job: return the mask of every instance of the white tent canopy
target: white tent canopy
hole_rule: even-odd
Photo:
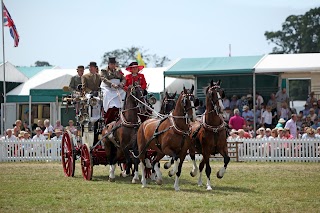
[[[8,82],[16,82],[20,83],[21,82],[25,82],[28,80],[27,76],[26,76],[22,73],[13,65],[9,62],[7,61],[5,64],[5,81]],[[3,68],[4,64],[2,62],[0,65],[0,81],[4,81]]]
[[[267,55],[263,58],[261,60],[255,67],[255,73],[268,73],[291,72],[309,72],[320,71],[320,53],[306,53],[302,54],[273,54]]]

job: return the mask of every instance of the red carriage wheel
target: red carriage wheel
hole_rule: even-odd
[[[61,147],[61,152],[62,164],[65,176],[69,177],[72,176],[73,178],[75,169],[74,150],[74,146],[72,141],[68,132],[66,132],[63,134]]]
[[[93,167],[92,158],[89,150],[87,145],[85,143],[82,147],[81,152],[81,162],[82,174],[85,180],[90,180],[92,179]]]

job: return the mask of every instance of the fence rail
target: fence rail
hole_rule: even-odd
[[[32,140],[16,141],[0,140],[0,162],[6,162],[29,161],[61,161],[61,140],[44,140],[42,141],[38,140],[36,141]]]
[[[229,156],[236,161],[248,161],[271,162],[320,162],[320,139],[308,140],[295,139],[287,140],[276,139],[272,140],[256,139],[244,139],[242,140],[228,140],[228,144]],[[61,161],[61,140],[51,140],[35,141],[31,140],[21,141],[16,141],[0,140],[0,162],[34,161]],[[219,160],[220,155],[212,156],[212,160]],[[196,158],[201,159],[202,155],[197,155]],[[190,159],[189,155],[186,160]]]

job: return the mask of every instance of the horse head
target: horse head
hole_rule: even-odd
[[[178,92],[176,92],[172,95],[170,96],[168,92],[167,93],[166,91],[165,96],[162,102],[161,109],[160,113],[163,114],[168,114],[175,108],[176,102],[176,98],[175,100],[176,94]]]
[[[184,86],[176,105],[175,109],[182,107],[181,111],[185,117],[186,118],[190,121],[194,121],[196,117],[194,103],[194,96],[193,92],[194,90],[194,86],[193,84],[191,89],[186,89]]]
[[[206,107],[207,111],[210,111],[215,110],[216,112],[216,114],[222,113],[224,109],[224,107],[222,101],[222,100],[225,96],[224,90],[220,88],[221,82],[219,79],[217,82],[213,82],[213,80],[211,80],[210,84],[206,89]]]
[[[144,94],[144,92],[139,83],[135,82],[134,84],[129,86],[127,92],[126,97],[126,105],[128,104],[127,102],[131,100],[131,104],[130,108],[135,107],[139,108],[140,112],[145,111],[146,109],[146,105],[147,103]]]

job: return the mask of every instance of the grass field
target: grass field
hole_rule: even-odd
[[[316,163],[239,163],[231,162],[223,179],[218,179],[212,174],[213,191],[206,191],[205,186],[201,187],[197,186],[197,178],[190,177],[191,163],[185,163],[183,168],[179,192],[175,192],[173,188],[174,178],[167,178],[167,172],[163,168],[164,184],[159,186],[151,182],[148,188],[141,188],[141,184],[135,185],[131,184],[131,178],[121,178],[117,175],[114,183],[108,182],[108,173],[109,167],[94,166],[93,181],[86,181],[82,178],[80,165],[77,161],[75,178],[64,177],[60,163],[0,163],[0,212],[127,212],[320,212],[320,165]],[[221,161],[212,163],[214,175],[222,165]],[[204,186],[207,179],[204,178]]]

